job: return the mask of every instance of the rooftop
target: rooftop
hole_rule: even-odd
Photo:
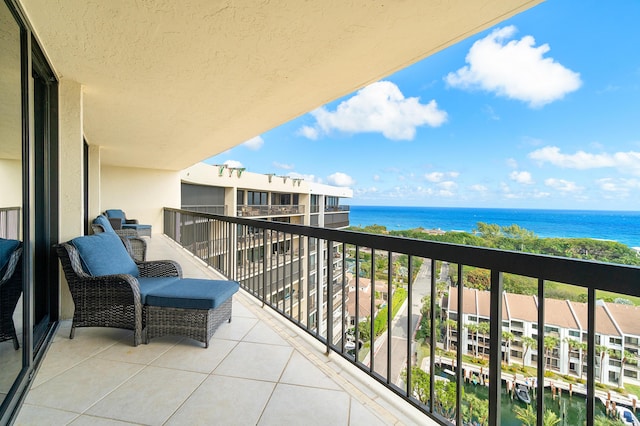
[[[193,340],[174,337],[152,339],[148,345],[132,346],[132,331],[103,328],[77,328],[75,339],[69,340],[70,321],[63,321],[39,371],[15,424],[147,424],[151,425],[196,424],[296,424],[303,418],[308,425],[351,425],[430,424],[429,419],[335,354],[326,355],[323,346],[296,328],[240,290],[234,298],[232,322],[221,326],[214,335],[207,350]],[[221,278],[162,234],[149,240],[148,259],[174,259],[182,265],[185,276],[197,278]]]

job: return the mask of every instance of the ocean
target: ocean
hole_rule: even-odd
[[[640,211],[602,211],[509,209],[487,208],[455,208],[419,207],[356,206],[350,206],[350,226],[384,225],[390,230],[402,230],[420,227],[427,229],[440,229],[444,231],[461,231],[472,232],[478,222],[482,222],[506,226],[514,224],[533,232],[539,237],[590,238],[617,241],[631,247],[640,247]]]

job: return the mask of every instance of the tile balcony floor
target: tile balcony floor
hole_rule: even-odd
[[[367,425],[436,424],[337,355],[325,355],[323,346],[240,290],[234,297],[232,322],[223,324],[215,333],[207,350],[198,342],[178,337],[155,338],[147,345],[132,346],[133,334],[127,330],[100,328],[78,328],[74,340],[69,340],[70,320],[62,322],[16,420],[16,425],[122,425],[127,424],[166,425]],[[149,242],[148,259],[172,259],[181,263],[185,277],[204,278],[221,278],[164,235],[155,235]]]

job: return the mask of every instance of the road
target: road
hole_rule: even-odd
[[[399,377],[401,372],[405,369],[407,360],[407,337],[412,336],[419,320],[421,305],[421,301],[423,297],[430,294],[431,266],[431,260],[425,259],[417,275],[412,287],[412,311],[411,326],[409,329],[408,312],[408,304],[406,301],[392,320],[391,328],[391,371],[390,378],[392,383],[400,383]],[[376,340],[375,348],[374,370],[383,377],[387,377],[387,342],[388,334],[385,333]]]

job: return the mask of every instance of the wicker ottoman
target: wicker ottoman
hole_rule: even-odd
[[[177,335],[191,338],[200,341],[207,347],[210,339],[219,325],[226,321],[231,321],[232,309],[232,296],[238,290],[239,285],[236,281],[216,280],[180,279],[168,286],[154,290],[146,295],[144,310],[146,329],[145,344],[152,338],[168,335]]]

